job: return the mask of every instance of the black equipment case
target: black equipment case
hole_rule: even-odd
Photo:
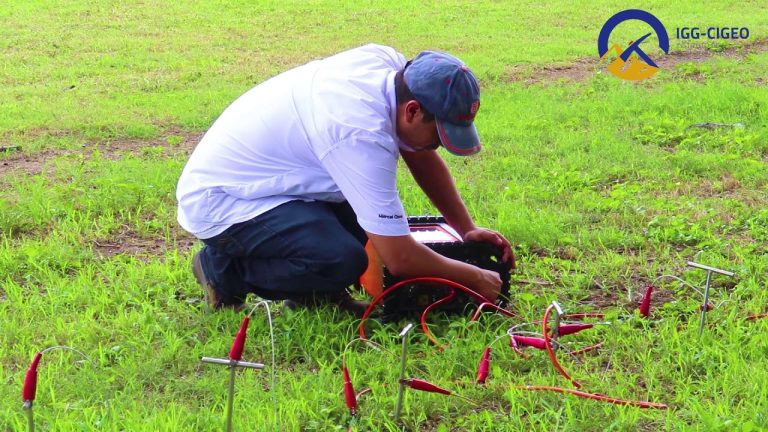
[[[441,255],[499,273],[502,283],[500,298],[501,303],[508,298],[510,286],[510,273],[513,264],[501,262],[502,250],[488,243],[462,241],[458,233],[445,223],[444,218],[432,216],[408,217],[411,235],[418,241]],[[412,283],[401,287],[385,297],[382,303],[383,317],[392,318],[419,315],[430,305],[448,296],[453,288],[433,283]],[[455,297],[450,301],[440,305],[434,309],[448,313],[465,313],[468,308],[474,309],[477,305],[476,300],[461,290],[456,290]],[[386,290],[402,280],[394,276],[384,267],[383,272],[383,289]]]

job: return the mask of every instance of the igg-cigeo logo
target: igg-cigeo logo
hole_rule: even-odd
[[[602,28],[598,38],[598,52],[602,60],[612,54],[616,55],[608,67],[608,71],[619,78],[636,81],[648,78],[656,73],[660,69],[654,61],[641,47],[648,37],[655,33],[658,42],[658,46],[665,54],[669,54],[669,37],[663,23],[653,15],[645,11],[634,9],[630,9],[618,13],[609,18]],[[639,20],[646,24],[652,32],[641,35],[628,43],[625,49],[618,43],[609,44],[611,34],[616,27],[623,22],[629,20]]]

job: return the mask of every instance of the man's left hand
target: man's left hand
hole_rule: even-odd
[[[515,269],[515,258],[509,241],[501,234],[492,230],[484,228],[476,228],[465,233],[463,240],[466,241],[472,241],[489,243],[497,246],[503,251],[502,260],[504,262],[511,262],[512,269]]]

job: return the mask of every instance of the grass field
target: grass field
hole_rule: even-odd
[[[225,357],[243,315],[230,312],[203,314],[198,286],[188,268],[198,244],[176,225],[174,185],[195,142],[229,102],[255,84],[292,66],[370,41],[393,45],[410,57],[427,48],[451,51],[475,69],[483,84],[482,108],[477,119],[485,150],[472,159],[444,156],[477,223],[500,230],[514,243],[520,266],[513,276],[509,307],[524,319],[512,320],[489,314],[472,326],[468,317],[434,318],[432,330],[447,347],[439,351],[417,330],[409,343],[410,371],[475,402],[409,391],[401,421],[393,421],[399,357],[354,345],[345,356],[357,389],[372,390],[360,398],[360,417],[353,422],[344,404],[340,369],[344,348],[356,336],[357,322],[332,310],[290,311],[273,304],[276,368],[271,370],[270,330],[263,309],[254,311],[244,358],[269,364],[263,372],[240,372],[235,403],[235,430],[460,430],[667,430],[738,431],[768,430],[767,320],[745,321],[747,316],[768,310],[768,91],[768,11],[762,2],[646,2],[640,6],[604,1],[538,2],[275,2],[18,2],[0,7],[0,83],[0,301],[0,430],[27,430],[20,394],[25,371],[35,352],[54,345],[71,346],[88,356],[55,350],[43,356],[35,405],[37,430],[222,430],[228,372],[199,362],[200,356]],[[571,337],[575,348],[603,341],[603,349],[563,363],[588,392],[669,404],[668,410],[639,410],[558,394],[517,389],[524,385],[572,386],[553,369],[545,353],[529,350],[527,360],[508,349],[506,339],[496,342],[487,386],[472,385],[483,348],[514,325],[538,320],[553,299],[572,312],[603,311],[611,324]],[[596,37],[606,18],[628,7],[640,7],[661,18],[672,38],[672,51],[655,77],[640,83],[624,82],[606,73],[596,56]],[[689,259],[736,272],[736,278],[713,277],[713,309],[701,340],[697,339],[699,294],[672,279],[659,280],[651,319],[642,320],[635,310],[645,287],[663,275],[675,275],[700,288],[706,274],[685,265]],[[730,43],[674,40],[674,27],[714,25],[749,27],[750,40]],[[400,170],[401,195],[410,215],[435,212],[405,170]],[[374,340],[397,354],[402,323],[371,326]],[[645,27],[635,22],[619,29],[622,40],[640,36]]]

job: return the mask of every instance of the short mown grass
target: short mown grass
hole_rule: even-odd
[[[768,94],[763,89],[768,56],[765,52],[679,64],[640,84],[625,83],[603,72],[581,81],[558,80],[531,84],[509,78],[509,67],[523,63],[528,69],[594,56],[594,40],[604,19],[626,7],[625,3],[563,2],[556,5],[455,2],[410,9],[383,2],[342,6],[322,2],[213,5],[152,2],[130,5],[24,2],[0,10],[0,40],[7,60],[0,72],[6,90],[0,96],[2,145],[21,145],[23,154],[0,153],[0,235],[0,429],[25,430],[20,394],[25,369],[36,351],[63,344],[84,352],[89,360],[67,350],[47,353],[41,365],[35,412],[39,430],[223,430],[227,370],[199,362],[201,356],[225,356],[243,315],[230,312],[205,314],[189,266],[194,248],[175,223],[175,183],[186,159],[179,136],[204,131],[229,101],[262,79],[303,61],[370,41],[389,42],[411,55],[424,47],[454,51],[476,69],[484,82],[483,105],[477,120],[486,149],[473,159],[444,156],[477,223],[500,230],[514,243],[520,268],[513,276],[509,307],[523,317],[516,321],[489,314],[473,325],[466,317],[433,317],[430,328],[447,348],[437,351],[418,330],[409,341],[409,374],[426,378],[476,402],[408,391],[401,421],[393,421],[399,367],[397,334],[405,322],[369,325],[370,334],[391,353],[352,346],[345,357],[357,389],[371,388],[360,400],[360,418],[352,421],[344,405],[340,370],[344,348],[357,334],[357,322],[332,310],[288,311],[273,303],[277,385],[272,388],[270,334],[263,308],[255,310],[244,357],[269,364],[267,370],[238,373],[235,428],[243,430],[395,430],[768,430],[768,378],[764,366],[768,321],[745,322],[746,316],[767,310],[768,170]],[[484,388],[471,384],[484,347],[514,325],[539,319],[550,301],[557,300],[570,312],[602,310],[608,323],[572,338],[574,348],[604,341],[602,350],[563,363],[589,392],[669,404],[666,412],[622,407],[557,394],[520,390],[519,385],[570,386],[538,351],[525,360],[508,349],[506,338],[495,343],[490,379]],[[688,23],[730,22],[751,28],[754,38],[765,37],[766,16],[745,5],[658,2],[645,6],[671,27]],[[684,266],[690,259],[737,272],[736,279],[715,276],[707,328],[698,340],[698,294],[670,279],[659,281],[651,320],[640,319],[635,309],[645,287],[663,275],[676,275],[701,288],[705,273]],[[403,168],[400,180],[401,194],[409,214],[428,214],[434,211]],[[43,159],[32,173],[13,166],[21,157]],[[109,143],[146,141],[145,149],[110,150]]]

